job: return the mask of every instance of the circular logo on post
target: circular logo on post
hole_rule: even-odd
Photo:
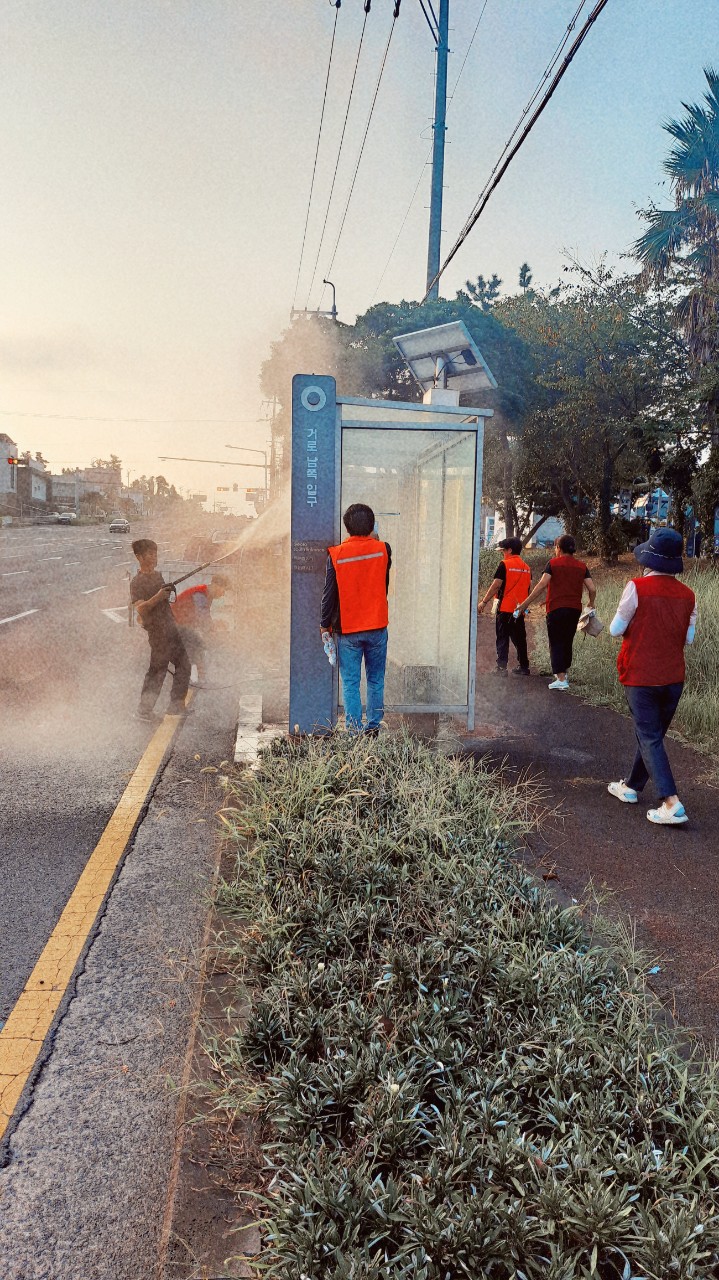
[[[323,389],[317,386],[310,385],[304,389],[301,395],[301,403],[309,412],[316,412],[324,408],[327,402],[327,396]]]

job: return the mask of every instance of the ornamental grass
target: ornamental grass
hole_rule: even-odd
[[[484,764],[444,757],[402,734],[369,741],[336,735],[324,741],[279,745],[264,755],[258,773],[234,783],[223,814],[235,871],[220,885],[220,906],[229,918],[226,956],[244,1018],[210,1046],[222,1085],[214,1102],[219,1112],[260,1135],[267,1176],[253,1200],[266,1218],[256,1271],[283,1280],[558,1280],[704,1280],[719,1275],[719,1092],[715,1067],[655,1019],[644,985],[645,967],[629,947],[600,945],[581,909],[558,906],[514,857],[531,827],[539,795],[527,781],[510,782]]]

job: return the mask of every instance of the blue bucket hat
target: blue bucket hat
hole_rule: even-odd
[[[638,545],[634,550],[635,558],[641,565],[654,571],[669,574],[679,574],[683,572],[683,537],[677,530],[667,527],[660,527],[653,530],[648,541]]]

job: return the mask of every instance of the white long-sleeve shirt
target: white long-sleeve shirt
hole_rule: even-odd
[[[611,636],[619,637],[626,631],[638,607],[638,597],[634,581],[630,580],[626,585],[609,628]],[[689,645],[694,641],[697,616],[697,609],[696,604],[691,615],[685,643]],[[647,569],[644,576],[674,576]]]

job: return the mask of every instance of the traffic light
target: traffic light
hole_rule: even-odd
[[[7,463],[12,466],[14,465],[18,465],[18,459],[15,457],[8,457],[7,459]]]
[[[237,483],[233,483],[232,489],[234,493],[238,493],[239,486]]]

